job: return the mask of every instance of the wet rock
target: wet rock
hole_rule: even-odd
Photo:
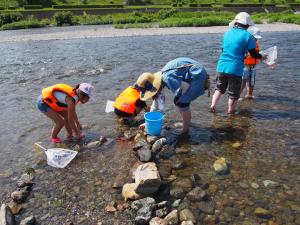
[[[81,194],[80,193],[81,188],[79,186],[75,186],[72,188],[75,194],[77,195]]]
[[[238,184],[241,188],[245,189],[249,188],[249,185],[247,183],[243,182],[238,182]]]
[[[227,207],[224,209],[225,213],[229,214],[231,216],[236,217],[240,216],[240,210],[236,208],[231,207]]]
[[[172,168],[175,169],[181,169],[185,167],[186,167],[187,164],[184,162],[178,159],[175,159],[172,164]]]
[[[243,145],[239,142],[236,142],[232,144],[232,147],[236,149],[243,147],[241,146]]]
[[[171,182],[177,179],[177,177],[176,176],[172,174],[171,176],[170,174],[169,178],[168,176],[166,180],[169,182]]]
[[[181,202],[181,199],[178,199],[174,201],[172,205],[173,208],[177,208]]]
[[[101,141],[92,141],[94,142],[89,142],[86,146],[86,148],[90,149],[100,147],[102,145]]]
[[[166,225],[165,221],[162,219],[158,217],[155,217],[151,219],[149,223],[149,225]]]
[[[161,179],[157,168],[155,163],[151,162],[150,163],[146,163],[139,166],[137,169],[135,173],[135,177],[136,189],[135,188],[136,193],[147,195],[155,193],[159,188],[161,184]]]
[[[173,182],[171,186],[174,187],[181,187],[187,191],[188,192],[192,190],[193,186],[193,184],[190,178],[179,178],[177,179]]]
[[[145,164],[139,161],[137,161],[137,163],[136,161],[132,167],[131,167],[130,171],[132,175],[132,178],[134,181],[135,177],[135,173],[137,169],[140,165]]]
[[[153,153],[155,153],[159,152],[166,143],[167,142],[166,138],[160,138],[159,140],[155,141],[153,145],[152,144],[152,149],[151,149]]]
[[[102,144],[101,145],[107,142],[108,140],[106,137],[102,136],[101,135],[98,141]]]
[[[0,210],[0,224],[3,225],[13,225],[17,224],[15,222],[15,218],[10,208],[10,207],[5,204],[2,204]]]
[[[218,159],[214,162],[213,167],[215,168],[213,169],[217,172],[216,173],[221,175],[226,174],[229,172],[229,165],[226,159],[222,157]]]
[[[180,219],[180,221],[193,221],[191,222],[196,223],[196,219],[194,215],[191,210],[187,209],[183,209],[185,210],[180,211],[179,215]]]
[[[176,150],[176,154],[185,154],[190,152],[190,149],[186,147],[180,147],[176,148],[175,152]]]
[[[138,186],[134,183],[128,183],[124,185],[122,189],[122,195],[125,201],[130,200],[134,200],[142,198],[142,196],[135,192],[136,186]]]
[[[167,159],[173,156],[174,154],[175,156],[175,149],[174,147],[169,145],[164,145],[166,146],[163,146],[161,150],[157,155],[158,158],[161,159]]]
[[[148,135],[146,139],[147,139],[147,142],[151,145],[153,145],[159,138],[156,136],[152,136]]]
[[[15,215],[19,214],[22,209],[24,208],[23,204],[19,204],[13,201],[11,201],[8,205],[11,210],[12,214]]]
[[[215,211],[215,208],[213,203],[211,202],[204,202],[203,201],[195,203],[196,208],[202,212],[207,214],[214,215]]]
[[[30,193],[27,191],[22,190],[20,191],[15,191],[11,193],[11,197],[13,200],[14,201],[17,203],[21,203],[25,202]]]
[[[22,188],[28,186],[28,187],[32,187],[34,184],[35,183],[30,180],[18,180],[16,184],[18,188]]]
[[[164,218],[169,212],[168,208],[166,207],[159,209],[155,211],[155,216],[160,218]]]
[[[212,194],[218,191],[218,186],[215,184],[210,184],[208,189],[210,194],[211,192]]]
[[[115,189],[118,189],[123,187],[123,185],[129,181],[130,181],[130,178],[126,176],[122,175],[118,175],[114,181],[113,186],[111,186]]]
[[[135,130],[131,130],[133,129],[126,131],[124,132],[124,136],[126,139],[127,140],[131,140],[132,139],[137,135],[137,131]]]
[[[156,209],[160,209],[163,208],[168,207],[169,204],[168,201],[163,201],[158,203],[157,203],[155,207]]]
[[[36,223],[36,218],[33,216],[29,216],[31,217],[28,217],[24,219],[20,222],[20,225],[35,225]]]
[[[137,133],[135,137],[134,138],[134,142],[138,142],[142,140],[143,140],[143,135],[141,133]]]
[[[259,188],[259,185],[257,183],[253,182],[252,181],[251,186],[252,188],[257,189]]]
[[[207,193],[199,187],[197,187],[195,188],[188,193],[187,193],[186,197],[189,201],[193,202],[200,201],[206,198],[207,197]]]
[[[207,189],[209,187],[209,183],[206,182],[202,180],[202,179],[199,174],[193,174],[192,173],[191,178],[193,185],[193,187],[198,187],[198,186],[202,188],[203,189]]]
[[[149,148],[147,146],[147,142],[143,139],[139,140],[133,147],[133,150],[136,151],[144,147]]]
[[[177,198],[181,199],[184,198],[187,193],[188,192],[183,189],[184,188],[178,187],[172,187],[170,190],[170,194],[173,198]]]
[[[183,225],[193,225],[195,224],[191,221],[184,221],[180,224]]]
[[[270,211],[263,208],[259,208],[261,207],[257,208],[256,208],[254,212],[255,215],[260,218],[268,219],[272,217],[272,215]]]
[[[176,210],[174,210],[170,212],[164,219],[165,224],[170,225],[177,225],[179,221],[178,220],[178,211]]]
[[[113,213],[117,211],[117,209],[115,207],[115,203],[110,203],[112,204],[108,204],[105,208],[106,212],[111,213]]]
[[[142,147],[144,148],[140,149],[137,151],[138,155],[140,161],[144,162],[148,162],[150,161],[152,157],[152,153],[151,150],[148,149],[148,147]]]
[[[152,216],[152,209],[148,207],[145,206],[141,208],[137,211],[137,216],[135,218],[135,223],[138,225],[144,225],[149,224],[147,223],[151,220]]]
[[[264,180],[263,183],[265,187],[270,188],[278,187],[281,185],[279,183],[269,180]]]
[[[138,210],[144,207],[147,207],[152,210],[153,209],[155,208],[156,203],[154,199],[150,197],[145,197],[147,198],[140,199],[132,202],[131,207],[133,209],[137,211]]]

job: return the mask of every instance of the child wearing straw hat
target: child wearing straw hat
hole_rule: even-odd
[[[204,94],[206,89],[209,89],[210,82],[209,81],[209,76],[206,71],[204,67],[198,62],[192,59],[184,57],[180,57],[170,61],[163,67],[161,71],[154,73],[145,73],[141,74],[136,83],[136,87],[141,91],[140,99],[145,101],[148,99],[153,98],[155,99],[161,92],[164,87],[166,87],[173,93],[174,97],[174,105],[178,108],[183,120],[183,125],[182,134],[188,134],[191,118],[190,103],[200,96]]]

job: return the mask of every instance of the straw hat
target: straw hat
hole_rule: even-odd
[[[162,74],[163,73],[159,72],[153,74],[148,72],[141,74],[136,82],[135,87],[141,91],[140,99],[144,101],[154,96],[159,90],[161,86],[162,82]]]

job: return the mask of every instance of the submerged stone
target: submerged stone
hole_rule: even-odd
[[[240,148],[241,146],[242,148],[242,144],[240,142],[236,142],[232,144],[232,147],[236,149]]]
[[[187,209],[182,209],[184,210],[181,210],[179,214],[180,220],[181,221],[193,221],[191,222],[196,223],[196,219],[194,215],[191,210]]]
[[[177,225],[179,221],[178,218],[178,210],[174,210],[170,212],[164,219],[165,224],[170,225]]]
[[[160,138],[159,140],[155,141],[155,142],[152,146],[152,152],[155,153],[159,152],[166,143],[167,142],[166,138]]]
[[[199,187],[197,187],[195,188],[186,195],[186,198],[191,201],[193,202],[200,201],[206,198],[207,197],[207,193]]]
[[[281,185],[279,183],[269,180],[264,180],[263,182],[264,186],[270,188],[278,187]]]
[[[195,205],[197,209],[198,209],[204,213],[212,215],[216,214],[215,213],[215,208],[213,203],[211,202],[204,202],[202,201],[195,204]]]
[[[227,160],[225,158],[221,157],[222,158],[217,159],[214,163],[213,165],[214,169],[217,173],[218,174],[222,175],[223,174],[227,174],[229,171],[229,166]]]
[[[147,142],[151,145],[153,145],[159,138],[156,136],[152,136],[148,135],[147,138]]]
[[[149,162],[151,159],[152,158],[152,154],[151,150],[150,150],[146,147],[143,148],[138,150],[137,153],[140,161],[145,162]]]
[[[258,208],[255,209],[254,213],[257,217],[261,218],[268,219],[272,217],[272,215],[270,211],[263,208],[258,207]]]
[[[20,225],[35,225],[36,223],[36,218],[33,216],[29,216],[31,217],[28,217],[24,219],[20,222]]]
[[[2,204],[0,210],[0,224],[3,225],[14,225],[16,224],[14,215],[13,214],[10,208],[10,207],[5,204]]]

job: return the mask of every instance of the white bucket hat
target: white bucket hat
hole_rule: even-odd
[[[250,26],[247,30],[248,30],[248,32],[252,34],[256,39],[261,39],[262,38],[260,29],[254,26]]]
[[[94,95],[94,88],[91,84],[87,83],[82,83],[80,84],[78,89],[88,95],[90,100],[93,101],[95,100]]]
[[[240,24],[245,25],[254,26],[254,23],[249,14],[245,12],[241,12],[237,14],[234,20],[236,22]]]

